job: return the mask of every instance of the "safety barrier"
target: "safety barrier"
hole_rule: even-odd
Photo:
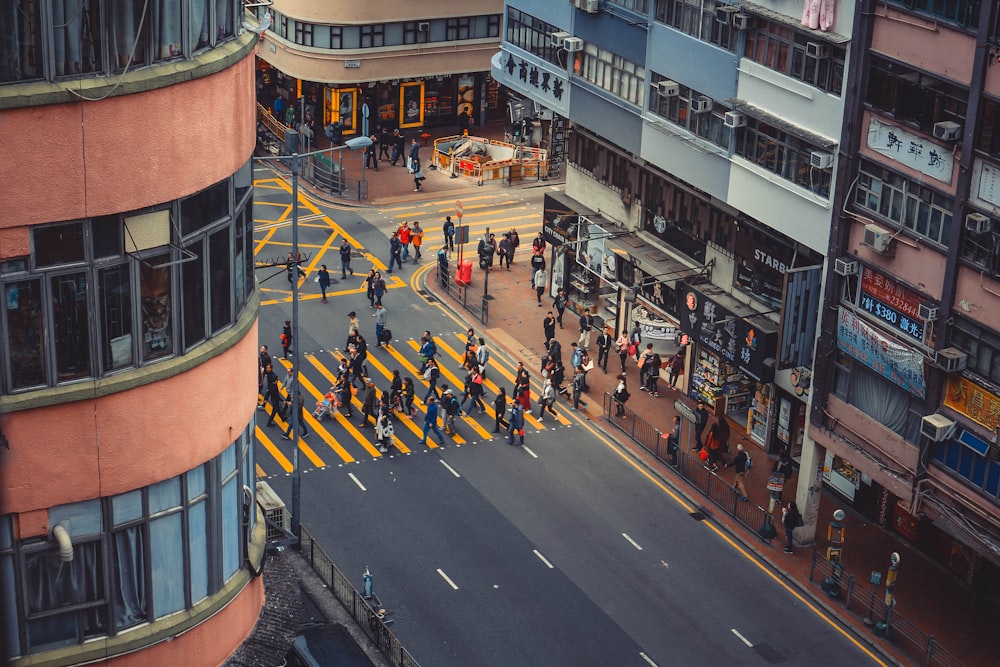
[[[300,526],[301,535],[300,546],[302,553],[313,569],[369,638],[379,649],[394,667],[419,667],[418,663],[406,650],[389,629],[384,619],[385,615],[371,606],[366,598],[358,592],[304,526]]]
[[[549,171],[548,150],[474,136],[466,137],[455,135],[441,138],[435,140],[432,164],[441,170],[460,175],[476,178],[480,185],[487,181],[504,179],[509,183],[526,179],[547,177]],[[453,158],[450,151],[454,144],[465,139],[470,139],[488,146],[494,146],[505,149],[512,157],[485,161],[463,157]]]

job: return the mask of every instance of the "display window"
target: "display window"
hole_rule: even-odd
[[[424,119],[424,82],[401,83],[399,95],[401,114],[399,126],[402,128],[417,127],[423,125]]]
[[[352,135],[357,133],[357,101],[359,90],[355,88],[325,88],[325,125],[339,121],[343,129],[343,134]]]

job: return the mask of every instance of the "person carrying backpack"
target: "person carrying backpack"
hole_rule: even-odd
[[[739,495],[740,500],[748,500],[745,484],[746,475],[749,471],[752,464],[752,460],[749,454],[745,452],[742,444],[737,444],[737,454],[731,462],[726,466],[732,465],[736,471],[734,483],[734,487]]]
[[[461,406],[459,401],[454,395],[452,389],[448,389],[443,392],[442,401],[442,406],[445,414],[444,425],[444,432],[449,435],[455,436],[457,433],[455,426],[457,417],[461,415]]]

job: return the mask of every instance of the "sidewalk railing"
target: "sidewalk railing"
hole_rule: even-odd
[[[470,289],[469,286],[460,284],[452,278],[450,270],[442,270],[442,265],[439,263],[435,270],[436,274],[435,280],[438,286],[460,305],[474,316],[484,325],[488,324],[489,316],[489,301],[484,294]]]
[[[681,476],[720,509],[769,545],[775,534],[775,530],[772,515],[764,508],[742,497],[728,481],[708,469],[697,459],[682,451],[677,452],[677,466],[671,464],[667,441],[662,433],[625,405],[615,400],[610,393],[604,392],[603,416],[645,449],[659,461]]]
[[[892,645],[919,664],[929,667],[962,667],[963,663],[930,635],[915,625],[896,609],[885,605],[884,592],[854,579],[853,575],[845,574],[819,552],[813,550],[809,581],[818,583],[830,600],[839,602],[868,626],[885,642]]]
[[[331,559],[304,526],[300,526],[301,536],[300,546],[302,553],[312,568],[371,640],[394,667],[419,667],[418,663],[406,650],[395,636],[391,633],[383,619],[384,615],[372,607],[335,565]]]

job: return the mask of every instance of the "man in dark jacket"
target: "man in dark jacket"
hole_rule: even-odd
[[[377,392],[371,379],[366,379],[365,384],[365,392],[363,402],[363,409],[361,426],[369,426],[369,416],[375,417],[377,413]]]
[[[556,320],[553,314],[550,310],[546,315],[543,321],[544,339],[545,348],[548,349],[551,341],[555,338]]]
[[[598,353],[597,365],[601,368],[605,375],[607,373],[607,366],[610,350],[614,342],[613,338],[608,327],[604,327],[596,342]]]
[[[695,424],[695,436],[696,444],[695,448],[696,451],[702,449],[702,435],[704,432],[708,422],[709,415],[707,410],[703,401],[699,400],[695,412],[696,417]]]

